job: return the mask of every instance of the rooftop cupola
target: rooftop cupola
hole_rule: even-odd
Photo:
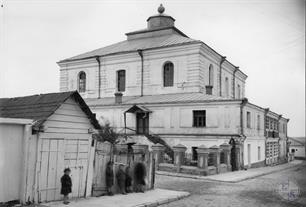
[[[164,13],[165,9],[161,3],[160,6],[158,8],[158,12],[159,14],[152,16],[150,16],[147,20],[148,29],[150,30],[155,29],[167,27],[173,27],[175,19],[172,17],[165,14]]]

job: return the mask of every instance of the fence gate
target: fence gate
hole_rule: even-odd
[[[72,139],[42,139],[40,146],[40,153],[38,181],[38,202],[45,202],[57,200],[61,200],[60,190],[61,186],[60,179],[63,174],[63,170],[68,167],[71,169],[72,188],[72,192],[71,197],[84,197],[85,195],[87,173],[88,161],[89,150],[90,144],[88,140]]]
[[[106,192],[107,188],[106,187],[106,178],[105,176],[107,163],[110,161],[111,157],[111,144],[107,142],[97,142],[97,144],[95,154],[94,172],[93,185],[93,196],[97,196],[102,195]]]

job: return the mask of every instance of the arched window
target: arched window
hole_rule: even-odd
[[[209,69],[209,85],[212,86],[214,85],[214,71],[213,66],[214,65],[210,64]]]
[[[83,71],[81,71],[78,76],[78,91],[81,93],[86,91],[86,73]]]
[[[225,96],[228,97],[229,97],[229,81],[227,77],[225,79]]]
[[[166,62],[168,63],[164,64],[163,71],[163,76],[164,84],[163,82],[164,87],[169,87],[173,86],[174,80],[174,66],[172,62]]]

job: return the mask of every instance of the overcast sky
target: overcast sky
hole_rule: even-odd
[[[223,55],[230,61],[248,75],[246,86],[246,95],[251,102],[262,107],[268,107],[273,111],[289,118],[289,136],[305,136],[305,0],[255,0],[251,1],[241,0],[222,0],[174,1],[156,0],[148,1],[142,0],[136,1],[64,0],[0,0],[3,5],[0,9],[0,97],[8,97],[28,95],[40,93],[55,92],[59,91],[59,68],[55,62],[63,59],[104,46],[124,40],[126,32],[146,28],[146,19],[150,16],[157,13],[157,8],[161,2],[166,8],[165,13],[175,18],[176,27],[192,38],[201,40]]]

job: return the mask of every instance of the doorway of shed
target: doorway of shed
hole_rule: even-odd
[[[88,140],[72,139],[42,139],[41,143],[40,154],[40,164],[38,178],[38,196],[39,202],[45,202],[57,200],[60,200],[62,196],[60,193],[61,186],[60,179],[63,174],[63,170],[68,167],[71,169],[72,188],[72,192],[69,197],[85,197],[86,181],[88,165],[88,153],[90,145]]]

